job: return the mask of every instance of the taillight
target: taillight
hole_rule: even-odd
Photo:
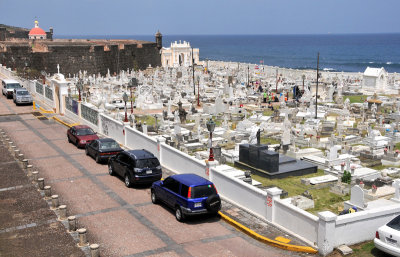
[[[188,195],[187,198],[191,198],[191,189],[193,188],[189,187],[188,191]]]
[[[378,239],[380,239],[379,233],[380,232],[376,231],[376,236],[374,236]]]
[[[218,194],[218,192],[214,184],[213,185],[213,186],[217,194]]]

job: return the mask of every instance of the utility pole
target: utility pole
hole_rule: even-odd
[[[194,71],[195,67],[194,69],[194,59],[193,50],[193,46],[191,50],[192,50],[192,70],[193,84],[194,96],[195,94],[195,84]]]
[[[317,77],[316,92],[316,98],[315,113],[315,119],[317,119],[317,107],[318,91],[319,75],[319,53],[318,51],[317,62]]]
[[[248,64],[248,68],[247,81],[247,88],[249,85],[249,66]]]
[[[278,67],[276,70],[276,94],[278,94]]]

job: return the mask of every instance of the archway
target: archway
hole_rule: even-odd
[[[184,55],[182,52],[179,56],[179,66],[183,66],[182,65],[184,61]]]

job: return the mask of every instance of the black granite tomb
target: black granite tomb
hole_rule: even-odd
[[[299,176],[317,172],[317,165],[312,164],[305,161],[301,161],[284,155],[280,156],[278,152],[269,151],[267,145],[259,144],[241,144],[239,147],[239,161],[235,161],[235,166],[245,169],[249,169],[258,175],[270,178],[282,178],[290,176]]]

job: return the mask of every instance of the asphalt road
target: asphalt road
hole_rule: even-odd
[[[78,220],[79,227],[85,227],[88,231],[88,239],[90,243],[99,243],[102,256],[298,256],[298,254],[275,248],[259,242],[236,230],[218,217],[200,217],[192,218],[182,224],[176,221],[173,212],[163,205],[155,205],[151,204],[149,186],[132,188],[126,188],[121,178],[109,176],[107,170],[107,165],[96,164],[94,160],[86,156],[83,150],[77,148],[67,142],[66,133],[66,127],[51,120],[39,119],[31,114],[33,106],[15,106],[11,99],[6,100],[4,96],[0,96],[0,128],[4,129],[24,155],[45,180],[45,185],[51,185],[53,194],[58,194],[60,198],[60,204],[67,204],[68,215],[75,215]]]

